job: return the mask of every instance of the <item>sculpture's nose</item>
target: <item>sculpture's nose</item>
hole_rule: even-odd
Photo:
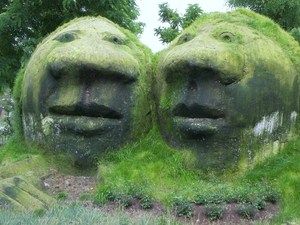
[[[225,85],[221,82],[217,73],[211,69],[199,69],[196,74],[190,74],[187,81],[182,87],[182,96],[180,102],[180,104],[184,105],[186,109],[183,107],[179,107],[179,111],[185,111],[187,117],[199,118],[206,117],[214,118],[223,116],[224,102]]]

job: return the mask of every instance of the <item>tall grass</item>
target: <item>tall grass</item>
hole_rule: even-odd
[[[0,224],[7,225],[33,225],[37,224],[42,225],[55,225],[62,224],[60,225],[70,224],[79,225],[86,224],[93,225],[91,224],[112,225],[129,225],[139,224],[148,225],[154,224],[175,225],[180,223],[176,222],[174,218],[170,217],[155,217],[151,215],[143,215],[143,214],[135,216],[134,218],[122,211],[116,211],[113,215],[109,215],[105,213],[95,209],[90,208],[86,208],[82,206],[77,206],[69,207],[61,205],[57,205],[57,206],[47,211],[43,211],[41,210],[33,212],[25,212],[17,214],[8,210],[0,210]]]

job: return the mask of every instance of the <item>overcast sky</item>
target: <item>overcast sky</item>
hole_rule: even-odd
[[[228,9],[225,4],[225,0],[197,0],[199,1],[194,0],[190,0],[186,1],[180,0],[137,0],[136,2],[140,9],[140,16],[138,20],[147,24],[142,35],[140,41],[149,47],[154,53],[159,51],[166,47],[160,43],[158,37],[154,36],[154,28],[164,25],[159,22],[158,10],[159,12],[158,4],[165,3],[163,2],[168,2],[171,9],[176,9],[179,13],[184,14],[185,11],[189,4],[193,4],[197,3],[204,12],[212,12],[217,11],[224,12]]]

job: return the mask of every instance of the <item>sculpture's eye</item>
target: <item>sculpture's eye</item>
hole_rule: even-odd
[[[55,38],[55,40],[56,40],[63,43],[71,42],[77,38],[76,34],[72,33],[66,33],[62,34]]]
[[[121,38],[115,35],[108,35],[103,39],[106,40],[114,44],[121,45],[122,45],[124,44],[124,40]]]
[[[236,39],[236,35],[233,33],[229,31],[223,31],[225,32],[221,32],[218,36],[220,40],[221,39],[223,41],[228,42],[232,42]]]
[[[179,45],[187,42],[191,40],[192,39],[192,35],[189,33],[185,33],[187,34],[182,35],[178,40],[177,44]]]

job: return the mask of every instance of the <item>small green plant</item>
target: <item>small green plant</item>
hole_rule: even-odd
[[[259,196],[258,196],[253,200],[252,199],[251,204],[257,208],[258,210],[262,210],[265,209],[266,205],[266,202],[263,197]]]
[[[172,206],[177,216],[186,216],[187,218],[191,218],[193,215],[192,205],[190,201],[181,197],[174,197]]]
[[[226,206],[222,204],[208,204],[204,206],[204,214],[210,217],[211,220],[213,221],[217,219],[221,219],[223,217],[223,213],[226,208]]]
[[[257,211],[257,208],[252,204],[248,203],[246,204],[242,204],[238,205],[238,212],[243,218],[250,219],[254,217]]]
[[[81,201],[83,201],[90,200],[91,199],[91,195],[89,193],[85,193],[83,194],[79,197],[80,202]]]
[[[149,195],[145,195],[145,196],[141,198],[140,202],[140,206],[144,209],[148,209],[152,208],[154,203],[154,199],[150,196]]]
[[[72,208],[76,207],[83,206],[82,202],[77,201],[73,201],[72,203],[71,201],[70,207],[74,207]]]
[[[130,207],[128,206],[132,205],[132,203],[133,197],[131,195],[125,194],[119,194],[117,198],[115,200],[116,203],[125,207]]]
[[[59,192],[56,197],[57,200],[65,200],[69,198],[68,194],[64,192]]]
[[[270,187],[267,187],[266,190],[263,195],[264,195],[264,197],[265,201],[273,203],[275,203],[280,199],[281,195],[281,191]]]
[[[231,197],[225,195],[225,192],[221,192],[219,189],[218,191],[214,191],[206,192],[197,193],[195,197],[193,202],[198,205],[203,205],[212,203],[216,204],[220,204],[224,202],[228,202],[231,201]]]
[[[108,201],[104,193],[96,193],[93,198],[92,200],[93,204],[100,206],[102,206],[106,203],[108,202]]]
[[[251,188],[247,186],[246,186],[242,189],[237,191],[236,196],[236,201],[241,204],[249,202],[252,195],[253,190],[251,190]]]
[[[36,217],[43,217],[46,213],[47,211],[45,209],[41,208],[39,209],[37,209],[33,211],[33,216]]]

